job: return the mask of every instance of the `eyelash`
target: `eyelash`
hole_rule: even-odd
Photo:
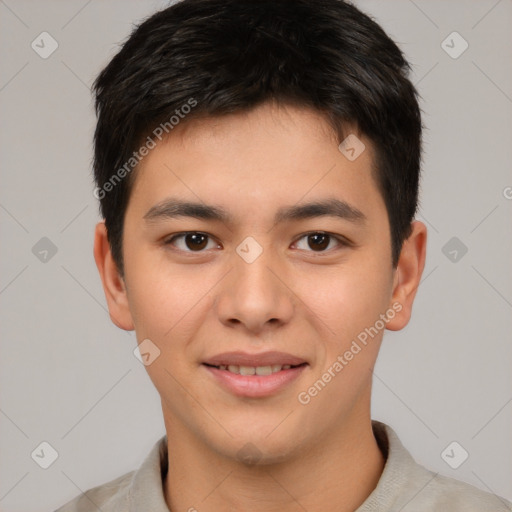
[[[329,242],[333,239],[337,241],[340,247],[348,247],[352,245],[347,239],[329,232],[321,231],[313,231],[302,234],[294,243],[295,244],[302,239],[316,234],[325,235],[330,237]],[[206,233],[198,231],[187,231],[185,232],[177,233],[164,241],[164,245],[172,245],[175,240],[191,234],[197,234],[206,236],[210,241],[215,239]],[[193,254],[200,254],[206,252],[206,248],[199,251],[176,249],[178,251]],[[321,254],[330,252],[334,249],[325,249],[327,250],[320,251],[306,250],[306,252],[310,252],[316,254]]]

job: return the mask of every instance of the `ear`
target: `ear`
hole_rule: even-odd
[[[118,268],[112,257],[110,246],[107,236],[107,229],[103,220],[96,225],[94,241],[94,257],[101,279],[109,311],[110,317],[113,323],[121,329],[129,331],[135,328],[130,310],[126,292],[126,286],[124,280],[120,275]]]
[[[408,239],[404,242],[397,267],[395,271],[391,304],[395,304],[395,311],[398,311],[394,318],[389,320],[385,327],[390,330],[402,330],[408,323],[411,316],[413,303],[421,278],[424,268],[426,256],[427,231],[426,226],[421,222],[415,220],[412,224],[412,232]],[[401,304],[401,310],[397,307],[396,303]]]

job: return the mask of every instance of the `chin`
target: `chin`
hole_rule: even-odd
[[[268,422],[255,422],[239,424],[228,431],[234,436],[230,438],[228,447],[225,441],[216,449],[224,456],[230,459],[235,460],[249,466],[262,466],[276,464],[292,459],[300,454],[305,440],[294,425],[279,425],[283,418],[277,422],[273,422],[271,427]]]
[[[260,441],[253,439],[248,438],[242,439],[234,440],[227,451],[225,446],[219,447],[223,456],[229,459],[240,463],[249,467],[260,467],[278,464],[285,462],[294,458],[299,449],[294,443],[289,441],[276,442]]]

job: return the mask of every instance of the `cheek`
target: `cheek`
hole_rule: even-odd
[[[353,263],[330,269],[326,272],[310,274],[302,285],[301,297],[305,297],[304,301],[322,322],[326,336],[324,343],[327,356],[331,359],[348,348],[353,340],[362,332],[373,326],[388,307],[391,294],[391,275],[385,265],[376,257],[362,255],[357,258],[353,258]]]
[[[194,365],[195,358],[193,341],[196,337],[197,329],[204,323],[205,317],[211,308],[211,298],[208,293],[213,285],[206,276],[192,270],[192,265],[178,272],[170,266],[141,256],[139,261],[132,261],[133,268],[146,269],[132,273],[129,300],[136,331],[138,342],[148,339],[157,347],[158,356],[145,368],[150,378],[164,400],[169,397],[173,397],[173,407],[179,410],[187,402],[183,395],[182,383],[190,381],[196,369]]]
[[[155,386],[160,389],[179,391],[179,387],[172,377],[181,382],[188,380],[196,369],[195,364],[203,347],[197,343],[202,338],[199,334],[200,329],[212,320],[207,317],[211,314],[216,286],[222,277],[218,272],[198,271],[194,264],[177,266],[169,264],[164,255],[151,256],[141,252],[138,257],[134,257],[131,263],[134,270],[131,275],[129,301],[139,343],[146,339],[151,340],[158,348],[160,356],[150,365],[146,369]]]
[[[200,278],[197,274],[188,278],[185,274],[164,275],[155,270],[145,273],[141,281],[133,292],[130,300],[137,334],[156,339],[166,350],[176,345],[180,339],[185,338],[192,333],[194,326],[200,325],[203,316],[206,312],[211,301],[208,292],[212,286],[204,277]]]

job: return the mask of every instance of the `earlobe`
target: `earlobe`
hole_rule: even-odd
[[[113,258],[107,236],[107,232],[104,220],[96,224],[94,242],[94,257],[101,279],[109,311],[110,317],[113,323],[120,328],[127,331],[134,330],[134,325],[129,306],[125,284],[124,280],[119,273],[118,268]]]
[[[414,300],[421,278],[424,268],[426,256],[427,231],[426,226],[421,222],[415,220],[412,224],[412,232],[408,239],[404,242],[395,274],[393,286],[393,293],[391,301],[391,305],[396,304],[400,304],[402,309],[387,323],[386,328],[390,330],[401,330],[406,326],[410,319]],[[395,306],[395,310],[400,309]]]

